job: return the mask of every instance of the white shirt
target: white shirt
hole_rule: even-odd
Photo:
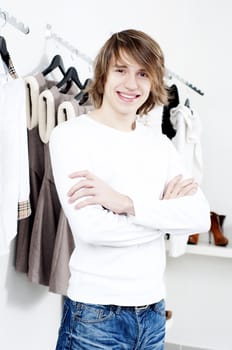
[[[17,233],[18,211],[18,203],[28,201],[30,188],[29,181],[29,172],[28,149],[27,135],[26,118],[25,85],[23,78],[12,79],[6,71],[4,75],[1,67],[0,74],[0,162],[0,255],[4,255],[9,253],[10,243]],[[0,59],[0,66],[4,63]]]
[[[173,143],[180,154],[187,170],[194,178],[200,184],[202,179],[203,173],[203,164],[201,144],[201,122],[199,117],[197,113],[191,109],[181,104],[180,104],[175,108],[171,109],[170,114],[171,114],[170,119],[176,131],[176,135],[172,139]]]
[[[157,302],[165,296],[163,277],[165,266],[165,256],[164,233],[178,234],[198,232],[205,232],[209,227],[209,206],[200,189],[195,195],[171,200],[160,200],[166,183],[174,176],[184,171],[177,153],[170,140],[164,135],[160,134],[155,137],[152,128],[137,121],[135,130],[128,132],[122,132],[95,121],[86,114],[58,125],[52,132],[50,139],[50,150],[53,173],[59,197],[73,234],[76,247],[71,257],[70,264],[71,276],[67,294],[71,299],[83,302],[90,303],[125,305],[142,305]],[[76,170],[89,170],[112,186],[116,190],[128,196],[133,200],[136,216],[116,214],[97,205],[91,205],[78,210],[74,210],[74,205],[68,203],[67,192],[77,180],[71,179],[67,176]]]

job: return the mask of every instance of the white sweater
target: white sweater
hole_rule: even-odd
[[[174,176],[184,172],[177,153],[170,140],[164,135],[154,135],[152,128],[137,121],[135,130],[128,132],[122,132],[97,122],[86,115],[83,115],[58,125],[53,131],[50,138],[50,151],[54,177],[59,197],[73,233],[76,247],[71,257],[70,264],[71,277],[68,289],[68,295],[71,299],[88,303],[127,305],[142,305],[156,302],[165,297],[165,289],[163,279],[165,260],[164,233],[182,234],[207,231],[209,227],[209,205],[200,189],[195,195],[169,200],[161,200],[165,184]],[[116,190],[127,195],[133,200],[135,211],[135,216],[116,214],[97,205],[92,205],[78,210],[74,209],[74,205],[68,203],[67,192],[78,179],[71,179],[67,176],[76,170],[89,170],[112,186]]]

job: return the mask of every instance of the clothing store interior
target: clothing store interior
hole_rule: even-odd
[[[229,277],[232,267],[232,169],[228,162],[227,154],[232,152],[232,139],[230,133],[232,122],[227,102],[231,100],[230,67],[232,60],[232,48],[230,44],[232,3],[228,0],[188,0],[140,0],[111,2],[106,0],[73,1],[24,1],[2,0],[0,6],[0,102],[2,110],[0,124],[1,151],[0,192],[0,330],[1,348],[8,350],[51,350],[55,347],[62,311],[63,299],[66,294],[69,276],[69,260],[75,245],[56,193],[49,156],[49,138],[52,131],[57,125],[93,109],[86,88],[91,81],[95,56],[102,45],[114,32],[132,28],[146,32],[160,44],[165,58],[165,83],[172,95],[167,105],[156,107],[146,116],[155,132],[163,133],[171,140],[191,173],[203,191],[210,205],[210,228],[208,232],[189,234],[183,246],[172,245],[169,233],[165,233],[166,259],[165,281],[166,289],[166,327],[165,350],[232,350],[232,281]]]

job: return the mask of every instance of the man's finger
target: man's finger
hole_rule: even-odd
[[[79,171],[74,172],[68,175],[70,176],[68,177],[73,178],[84,177],[89,179],[93,178],[93,175],[87,170],[81,170]]]
[[[81,201],[77,204],[76,204],[74,208],[76,209],[80,209],[85,207],[89,205],[92,205],[97,204],[94,198],[95,197],[89,197]]]
[[[94,190],[93,188],[87,189],[89,188],[86,188],[82,189],[78,191],[74,192],[72,196],[70,196],[68,201],[69,203],[73,203],[78,200],[82,198],[90,196],[94,196],[95,194]]]
[[[183,175],[178,175],[176,176],[168,183],[164,192],[163,200],[164,199],[168,199],[174,190],[176,186],[177,183],[181,180],[182,176]]]
[[[67,194],[68,196],[72,196],[74,193],[78,191],[82,188],[92,188],[93,186],[93,185],[90,180],[82,179],[84,180],[81,180],[70,188]]]

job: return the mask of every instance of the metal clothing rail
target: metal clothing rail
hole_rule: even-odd
[[[50,24],[47,24],[46,27],[46,38],[49,39],[51,38],[55,40],[64,47],[72,53],[76,55],[86,62],[91,65],[93,61],[92,60],[92,59],[83,53],[81,52],[67,41],[52,31],[52,28]]]
[[[170,70],[166,68],[165,67],[167,76],[170,80],[173,76],[175,78],[193,90],[202,96],[204,95],[204,91],[203,93],[199,88],[195,86],[191,83],[187,81],[183,78],[181,77],[177,74]]]
[[[6,11],[0,8],[0,15],[3,19],[6,23],[7,22],[23,33],[26,34],[28,34],[30,30],[29,31],[29,27],[24,24],[24,23],[17,20],[17,18],[11,15]],[[3,27],[5,24],[4,22]]]
[[[82,53],[68,42],[54,32],[53,33],[51,25],[47,24],[46,29],[46,37],[55,39],[56,41],[70,51],[70,52],[75,54],[91,65],[93,61],[92,59],[83,53]],[[169,69],[165,68],[167,77],[170,79],[174,77],[181,82],[202,96],[204,95],[204,94],[200,89],[184,79],[174,72]]]

